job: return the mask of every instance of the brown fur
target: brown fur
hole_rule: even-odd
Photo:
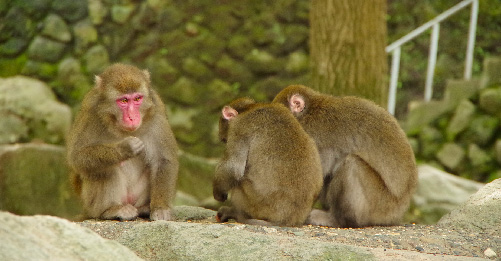
[[[172,219],[170,209],[174,198],[178,171],[177,146],[165,114],[165,108],[159,96],[150,86],[149,73],[130,65],[116,64],[109,67],[100,75],[96,77],[96,86],[86,95],[69,135],[68,146],[68,162],[73,173],[73,183],[82,200],[87,217],[92,218],[133,220],[137,215],[150,215],[150,219]],[[122,129],[119,124],[122,112],[114,102],[120,95],[139,91],[144,95],[142,104],[140,108],[142,123],[138,129],[132,132]]]
[[[300,95],[304,100],[304,109],[293,113],[306,131],[315,141],[321,158],[324,177],[324,185],[320,199],[327,212],[316,210],[311,212],[309,223],[338,227],[359,227],[375,225],[391,225],[398,224],[409,205],[411,196],[415,189],[417,182],[417,170],[413,152],[408,142],[405,134],[396,121],[387,111],[370,101],[355,97],[335,97],[319,93],[307,87],[299,85],[294,85],[286,88],[277,95],[273,102],[290,106],[289,101],[295,95]]]
[[[238,115],[229,121],[222,119],[220,126],[227,125],[227,129],[221,128],[220,133],[222,140],[227,140],[227,146],[223,157],[216,170],[213,186],[215,198],[220,201],[226,200],[227,194],[230,190],[232,207],[222,207],[218,213],[218,217],[223,221],[233,217],[239,222],[252,224],[294,226],[303,225],[322,186],[322,178],[320,160],[313,141],[302,129],[298,122],[288,111],[285,107],[279,104],[255,104],[249,99],[240,99],[229,104],[238,110]]]

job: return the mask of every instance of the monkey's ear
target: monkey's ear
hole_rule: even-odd
[[[149,71],[145,69],[145,70],[142,71],[148,81],[149,83],[150,81],[150,75]]]
[[[236,110],[229,106],[225,106],[222,110],[222,115],[224,119],[229,120],[230,120],[238,115],[238,112]]]
[[[289,100],[289,106],[293,114],[294,113],[299,113],[303,111],[305,106],[305,102],[303,96],[302,96],[298,94],[293,94]]]
[[[95,78],[95,87],[98,88],[103,88],[101,87],[102,85],[102,78],[100,76],[96,75]]]

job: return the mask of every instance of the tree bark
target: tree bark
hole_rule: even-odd
[[[370,99],[386,108],[388,91],[387,82],[387,58],[385,50],[387,33],[385,16],[387,5],[386,0],[312,0],[310,14],[310,45],[312,68],[312,87],[324,93],[340,96],[353,95]]]

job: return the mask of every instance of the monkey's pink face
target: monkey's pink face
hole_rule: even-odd
[[[124,129],[128,131],[134,131],[141,126],[141,118],[140,107],[143,101],[143,95],[140,93],[133,93],[131,94],[126,94],[116,99],[116,103],[122,112],[122,119],[121,124]]]

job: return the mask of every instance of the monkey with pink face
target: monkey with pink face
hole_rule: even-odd
[[[166,117],[164,105],[158,95],[150,86],[150,74],[131,65],[115,64],[106,69],[96,78],[95,86],[85,97],[69,134],[67,158],[72,173],[74,185],[82,200],[86,216],[91,218],[131,220],[139,216],[148,216],[153,220],[171,220],[173,217],[171,212],[172,202],[175,196],[178,171],[177,144]]]

